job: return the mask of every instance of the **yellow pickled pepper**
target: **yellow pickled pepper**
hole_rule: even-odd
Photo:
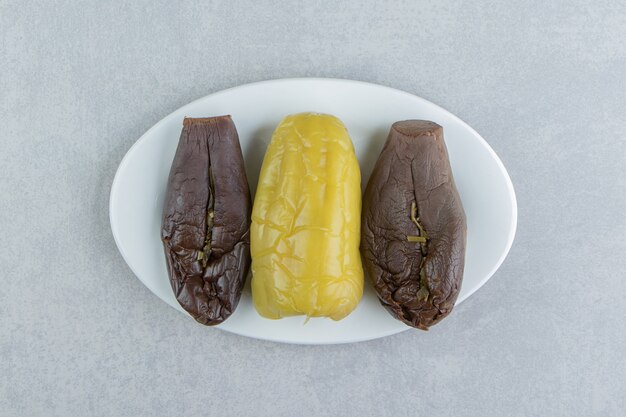
[[[360,172],[353,145],[345,127],[339,119],[331,115],[312,113],[288,115],[276,129],[264,158],[253,207],[251,228],[252,290],[254,304],[259,314],[267,318],[277,319],[288,316],[329,317],[335,320],[342,319],[355,309],[363,294],[363,271],[359,252],[361,199]]]

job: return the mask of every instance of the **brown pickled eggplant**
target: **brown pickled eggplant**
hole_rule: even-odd
[[[361,249],[366,272],[373,282],[379,299],[385,308],[396,318],[410,326],[425,330],[437,323],[451,312],[460,290],[463,275],[466,239],[466,218],[460,198],[454,182],[443,137],[443,128],[431,121],[409,120],[394,123],[365,190],[363,201]]]
[[[238,133],[229,115],[209,118],[185,118],[177,150],[171,167],[164,204],[161,236],[164,247],[171,286],[180,305],[199,322],[206,325],[216,325],[227,319],[234,311],[238,303],[250,265],[250,233],[251,200]]]

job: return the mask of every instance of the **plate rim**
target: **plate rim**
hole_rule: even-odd
[[[188,315],[179,305],[173,306],[154,291],[150,284],[137,273],[127,258],[120,240],[116,231],[114,210],[115,192],[119,186],[120,174],[138,147],[146,141],[152,131],[157,129],[164,124],[177,113],[210,97],[230,93],[236,90],[266,84],[313,82],[336,83],[350,84],[385,90],[392,93],[408,96],[445,113],[474,135],[495,161],[500,173],[504,179],[512,209],[506,245],[499,258],[492,268],[474,288],[455,302],[455,308],[485,285],[500,267],[508,255],[513,244],[517,230],[518,216],[517,198],[512,181],[504,164],[493,148],[489,144],[476,130],[458,116],[444,108],[424,98],[406,91],[375,83],[343,78],[309,77],[268,79],[239,85],[216,91],[193,100],[174,110],[163,117],[142,134],[128,149],[119,163],[114,176],[109,194],[109,221],[113,237],[118,250],[126,264],[138,280],[163,302]],[[270,337],[251,335],[231,329],[225,329],[218,325],[212,327],[230,333],[255,339],[274,342],[302,345],[325,345],[355,343],[387,337],[411,329],[409,326],[392,329],[374,337],[356,337],[333,341],[303,341],[283,340]]]

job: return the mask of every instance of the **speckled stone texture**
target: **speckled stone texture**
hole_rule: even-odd
[[[619,1],[422,2],[418,1],[281,2],[277,1],[206,2],[132,1],[39,2],[0,0],[0,274],[0,415],[5,416],[252,416],[532,416],[618,416],[626,407],[626,279],[626,3]],[[519,231],[510,255],[491,281],[430,332],[409,331],[387,338],[351,345],[306,347],[261,342],[202,327],[163,303],[134,278],[115,247],[108,222],[108,193],[118,163],[135,140],[155,122],[183,104],[212,92],[251,81],[294,76],[342,77],[379,83],[420,95],[454,112],[480,132],[501,156],[516,187],[519,205]]]

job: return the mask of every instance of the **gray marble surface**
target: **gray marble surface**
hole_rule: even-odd
[[[518,1],[514,2],[410,1],[291,2],[269,1],[198,2],[136,1],[29,2],[0,0],[0,275],[0,416],[208,416],[619,416],[626,406],[626,101],[626,4],[622,1]],[[379,83],[417,94],[454,112],[481,133],[504,160],[516,188],[519,206],[519,228],[512,251],[493,279],[431,332],[412,331],[369,342],[337,346],[291,346],[253,340],[200,326],[154,297],[132,274],[115,248],[108,222],[108,194],[117,165],[134,141],[158,120],[185,103],[218,90],[257,80],[304,76],[340,77]]]

